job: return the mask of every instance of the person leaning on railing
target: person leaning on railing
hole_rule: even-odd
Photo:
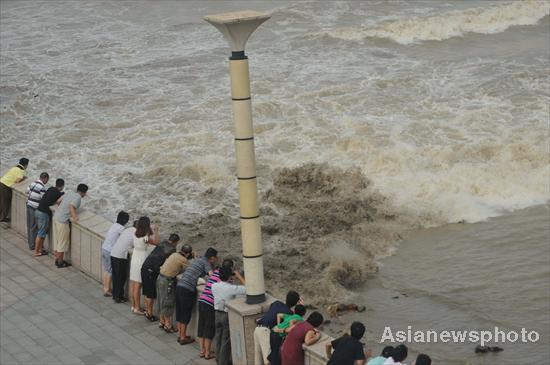
[[[157,293],[157,304],[159,316],[159,327],[168,333],[173,333],[178,331],[173,327],[172,318],[176,301],[175,296],[177,279],[176,277],[186,269],[189,261],[194,257],[191,246],[185,243],[179,251],[170,255],[162,265],[160,269],[160,273],[157,279],[156,285]]]
[[[45,185],[49,182],[49,174],[46,172],[42,172],[39,179],[31,183],[27,188],[26,214],[27,230],[27,239],[29,250],[34,250],[37,233],[37,225],[35,215],[36,210],[39,204],[39,203],[46,191]]]
[[[57,258],[55,263],[58,268],[63,268],[71,266],[71,264],[64,260],[64,254],[70,250],[70,222],[74,223],[78,222],[78,213],[80,209],[81,199],[86,196],[89,187],[85,184],[79,184],[77,187],[76,192],[69,192],[65,194],[58,209],[56,209],[53,219],[53,224],[55,247],[54,252]]]
[[[15,184],[20,182],[26,179],[26,170],[30,161],[26,158],[21,158],[18,165],[15,166],[8,170],[6,174],[0,179],[0,222],[10,222],[9,216],[11,207],[12,191],[11,187]]]
[[[102,244],[102,257],[101,255],[102,269],[103,295],[106,297],[111,297],[112,295],[111,285],[112,279],[111,250],[121,234],[124,231],[125,227],[129,220],[129,214],[124,211],[120,211],[117,215],[117,220],[109,229]]]
[[[160,272],[160,268],[169,256],[176,251],[176,247],[180,240],[179,234],[172,233],[167,240],[162,241],[149,255],[145,260],[141,268],[142,290],[142,294],[144,295],[145,311],[145,317],[152,322],[159,320],[154,316],[153,309],[154,303],[157,296],[156,283]]]
[[[50,187],[42,197],[35,212],[35,219],[37,226],[37,232],[34,256],[42,256],[47,254],[46,250],[42,250],[43,244],[49,228],[50,219],[52,215],[50,207],[55,204],[59,205],[62,199],[64,186],[65,183],[63,179],[56,179],[55,187]]]

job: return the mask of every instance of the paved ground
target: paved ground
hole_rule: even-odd
[[[0,364],[147,364],[213,364],[214,361],[199,360],[197,344],[182,346],[177,343],[175,334],[166,334],[158,328],[158,323],[151,323],[143,317],[131,314],[128,304],[115,304],[111,299],[102,297],[100,284],[74,269],[59,269],[54,266],[52,258],[47,256],[33,258],[22,237],[2,223],[0,227]]]

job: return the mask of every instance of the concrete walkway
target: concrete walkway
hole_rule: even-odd
[[[59,269],[55,267],[52,258],[47,256],[33,258],[24,239],[2,222],[0,228],[0,364],[45,364],[49,365],[64,364],[214,364],[215,362],[200,359],[197,344],[182,346],[176,342],[177,334],[167,334],[158,328],[158,322],[151,323],[142,316],[131,314],[129,304],[114,304],[111,299],[103,297],[100,284],[72,268]]]

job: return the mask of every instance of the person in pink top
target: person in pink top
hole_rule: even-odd
[[[309,315],[306,321],[296,323],[290,330],[281,348],[281,365],[304,365],[304,352],[302,348],[302,344],[309,346],[317,342],[321,338],[321,333],[316,329],[324,322],[323,315],[316,311]]]

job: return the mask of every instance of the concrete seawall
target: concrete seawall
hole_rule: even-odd
[[[84,211],[79,214],[79,222],[71,224],[71,240],[70,251],[65,258],[72,263],[73,267],[101,283],[102,278],[101,257],[101,246],[105,235],[112,223],[104,218],[88,211]],[[249,306],[245,304],[243,298],[238,298],[228,305],[230,313],[231,338],[234,363],[240,365],[252,365],[254,361],[253,356],[254,351],[253,334],[256,318],[260,317],[262,313],[266,311],[273,298],[262,304]],[[23,182],[16,184],[12,187],[13,194],[11,210],[11,228],[26,237],[27,233],[26,214],[26,202],[27,198],[26,191],[28,184],[34,180],[28,179]],[[311,346],[304,346],[305,354],[305,365],[319,365],[326,364],[327,360],[325,356],[324,347],[326,342],[333,339],[322,333],[321,341]],[[197,307],[195,304],[193,314],[188,333],[196,338],[198,316]],[[53,250],[53,231],[50,227],[48,236],[43,247],[51,253]],[[204,285],[199,285],[197,290],[202,291]]]

